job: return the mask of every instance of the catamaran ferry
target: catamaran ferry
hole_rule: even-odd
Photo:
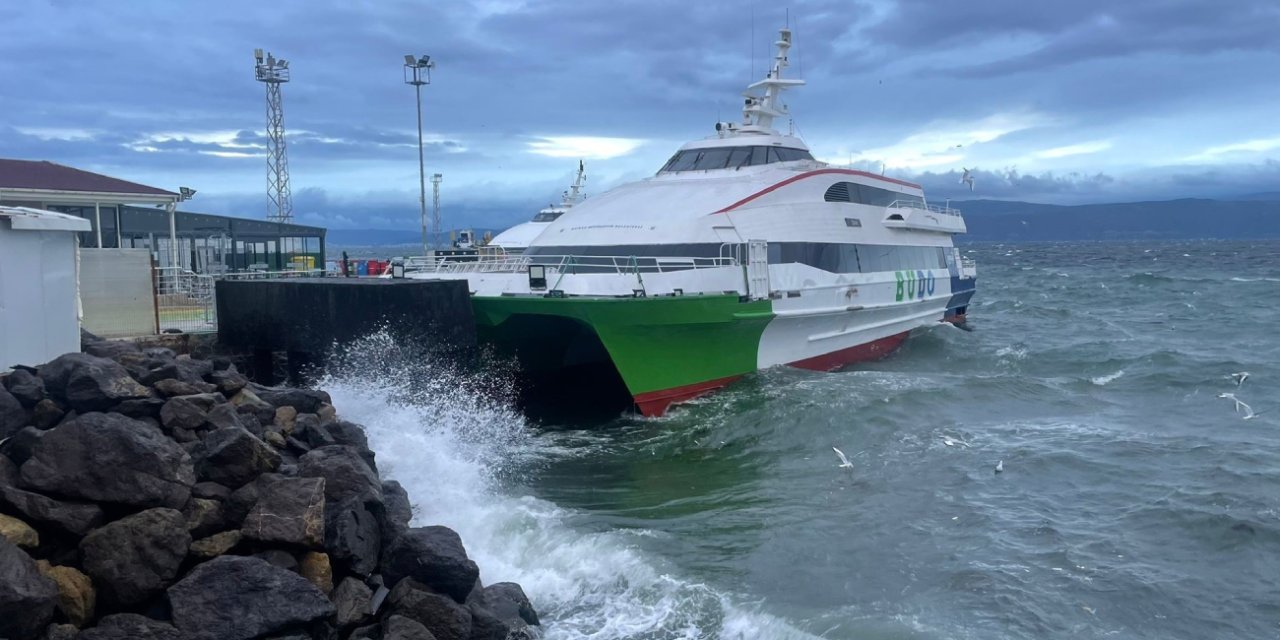
[[[576,205],[546,225],[521,254],[465,263],[442,261],[409,277],[467,279],[481,337],[513,352],[526,372],[545,372],[593,363],[612,364],[642,414],[661,415],[672,405],[725,386],[749,372],[778,365],[829,371],[850,363],[884,357],[900,346],[912,331],[944,321],[962,323],[976,283],[976,268],[953,246],[953,236],[967,230],[959,211],[927,204],[920,185],[866,172],[832,167],[815,160],[801,138],[774,130],[774,121],[789,116],[780,94],[804,81],[783,77],[792,43],[790,29],[782,29],[768,75],[746,88],[742,123],[717,123],[715,135],[683,145],[653,177],[615,188]]]

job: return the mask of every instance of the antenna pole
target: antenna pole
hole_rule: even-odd
[[[255,49],[255,79],[265,84],[268,148],[267,186],[269,199],[268,220],[280,223],[287,223],[292,221],[292,211],[286,143],[283,121],[283,111],[281,85],[291,79],[287,60],[275,58],[270,52],[263,55],[262,49]]]

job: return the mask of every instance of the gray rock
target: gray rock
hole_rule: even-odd
[[[153,392],[133,379],[122,365],[112,360],[81,353],[69,353],[61,356],[40,368],[39,374],[45,385],[47,393],[56,399],[63,399],[72,408],[80,412],[105,410],[125,400],[151,397]]]
[[[464,602],[479,576],[478,566],[468,558],[459,536],[451,529],[441,526],[410,528],[397,538],[382,554],[382,573],[388,584],[395,584],[404,578],[411,578],[451,597],[459,603]]]
[[[87,413],[46,433],[35,447],[32,457],[21,468],[21,481],[35,490],[74,498],[144,507],[162,506],[180,509],[186,503],[195,480],[190,458],[180,446],[146,423],[115,414]]]
[[[14,464],[19,466],[31,457],[34,448],[40,439],[44,432],[32,426],[22,428],[5,440],[0,441],[0,453],[8,457]]]
[[[355,629],[347,636],[347,640],[383,640],[382,635],[382,629],[380,624],[372,624],[359,627]]]
[[[143,384],[152,384],[165,379],[174,379],[196,385],[206,382],[205,377],[213,373],[213,363],[203,360],[196,360],[184,355],[169,361],[161,363],[156,367],[150,369],[140,380]]]
[[[291,554],[285,551],[277,549],[272,549],[253,554],[253,557],[259,558],[277,567],[296,573],[299,571],[299,564],[296,558]]]
[[[339,503],[328,502],[325,517],[325,546],[335,564],[357,575],[368,576],[377,569],[382,543],[378,518],[366,505],[355,498]]]
[[[172,625],[132,613],[121,613],[103,617],[96,627],[82,631],[77,640],[188,640],[185,636]]]
[[[347,627],[355,625],[366,619],[372,615],[371,605],[372,591],[360,580],[353,577],[347,577],[340,582],[330,596],[336,608],[336,622],[339,627]]]
[[[234,406],[228,403],[215,405],[206,416],[206,422],[205,427],[213,430],[233,428],[247,428],[241,419],[240,415]],[[258,433],[253,435],[260,437]]]
[[[233,368],[214,372],[208,377],[209,381],[217,386],[218,390],[225,395],[230,396],[238,392],[248,384],[248,379]]]
[[[60,422],[66,414],[63,410],[56,402],[51,399],[46,398],[41,400],[37,403],[32,411],[32,415],[31,422],[33,426],[42,430],[46,430],[52,428]]]
[[[213,409],[215,405],[226,401],[220,394],[212,393],[188,395],[174,397],[165,402],[160,412],[160,419],[166,429],[184,429],[188,431],[195,431],[205,424],[208,412]]]
[[[315,586],[300,576],[253,557],[221,556],[200,565],[167,591],[176,627],[196,640],[249,640],[291,627],[305,624],[335,614],[335,607]]]
[[[269,388],[254,384],[249,384],[248,388],[264,401],[276,407],[287,406],[293,407],[300,413],[316,413],[324,403],[332,403],[329,394],[323,391],[291,388]]]
[[[102,523],[105,517],[103,510],[98,505],[78,503],[64,502],[12,487],[0,487],[0,503],[7,504],[29,520],[55,526],[67,532],[77,535],[84,535]]]
[[[9,437],[23,428],[28,422],[28,412],[19,401],[8,391],[0,386],[0,440]]]
[[[277,469],[281,462],[280,454],[241,426],[209,432],[203,440],[205,452],[196,465],[197,477],[203,481],[211,481],[237,489],[260,475]]]
[[[90,533],[80,543],[84,570],[99,588],[100,593],[116,604],[127,606],[141,603],[158,594],[171,584],[186,556],[192,540],[187,530],[185,519],[181,513],[173,509],[155,508],[110,523]]]
[[[34,640],[52,620],[57,602],[58,590],[55,582],[41,574],[32,558],[0,535],[0,637],[12,640]]]
[[[406,490],[397,481],[391,480],[382,483],[383,503],[384,507],[380,521],[382,538],[385,543],[389,543],[409,528],[413,516],[412,507]]]
[[[331,445],[311,450],[299,459],[299,475],[306,477],[325,477],[326,497],[330,503],[341,503],[354,499],[367,504],[382,504],[381,483],[375,471],[366,463],[355,449],[341,445]]]
[[[22,369],[17,369],[10,373],[4,380],[4,386],[8,391],[15,398],[26,408],[32,408],[41,400],[45,398],[45,389],[43,381],[37,376],[29,371]]]
[[[195,557],[206,559],[223,555],[239,544],[242,539],[242,533],[236,529],[217,533],[193,542],[190,547],[190,554]]]
[[[156,420],[158,425],[162,410],[166,402],[161,398],[143,398],[123,401],[110,410],[136,419]]]
[[[46,628],[44,634],[39,638],[42,640],[77,640],[81,629],[71,624],[53,624]]]
[[[354,423],[342,420],[335,420],[323,424],[322,428],[327,431],[337,444],[352,446],[360,450],[369,449],[367,435],[362,427]]]
[[[195,395],[209,393],[217,391],[217,386],[204,382],[196,383],[186,382],[174,379],[165,379],[158,381],[152,385],[158,392],[167,397],[171,397]]]
[[[229,526],[226,519],[224,504],[216,500],[200,498],[192,498],[183,509],[183,514],[188,530],[194,538],[204,537],[213,533],[224,530]]]
[[[252,390],[246,387],[231,397],[229,401],[236,407],[238,412],[245,414],[253,414],[261,424],[271,424],[274,420],[276,408],[258,397]]]
[[[241,530],[247,538],[264,542],[278,542],[312,548],[321,548],[325,541],[325,510],[324,480],[320,478],[278,478],[260,485],[258,500],[245,518]]]
[[[502,620],[511,622],[518,619],[529,625],[540,625],[539,618],[528,598],[519,584],[508,582],[494,584],[484,588],[482,594],[483,605],[498,616]]]
[[[225,501],[231,497],[232,490],[224,485],[212,482],[197,482],[192,489],[192,496],[197,498],[212,499],[221,501]]]
[[[471,612],[447,595],[436,592],[415,580],[410,578],[402,580],[396,584],[388,598],[391,613],[405,616],[422,624],[439,640],[469,640],[472,628]]]
[[[438,640],[423,624],[401,615],[391,615],[382,625],[382,640]]]

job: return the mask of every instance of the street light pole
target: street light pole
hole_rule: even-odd
[[[421,86],[430,83],[430,69],[434,68],[434,63],[430,60],[430,56],[424,55],[417,59],[412,55],[404,55],[404,61],[405,83],[415,86],[417,109],[418,142],[420,182],[420,215],[423,251],[424,255],[428,254],[430,250],[428,236],[427,208],[425,198],[425,171],[422,117]]]

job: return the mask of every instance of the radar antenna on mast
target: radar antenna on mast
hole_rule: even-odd
[[[788,52],[792,45],[792,31],[788,28],[779,29],[779,39],[774,43],[777,49],[773,64],[764,78],[751,84],[744,93],[743,123],[739,131],[758,133],[774,133],[773,120],[787,115],[787,108],[780,100],[781,92],[787,89],[805,84],[803,79],[783,79],[782,74],[784,69],[789,66]],[[762,95],[756,92],[763,89]]]

